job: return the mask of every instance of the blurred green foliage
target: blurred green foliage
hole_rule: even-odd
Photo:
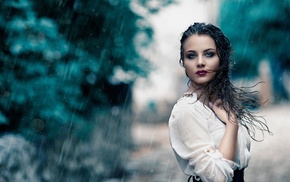
[[[225,0],[221,1],[220,20],[220,25],[224,32],[228,37],[233,45],[234,51],[234,56],[235,64],[233,68],[232,74],[234,78],[238,77],[247,78],[257,77],[259,73],[259,65],[262,60],[266,60],[269,62],[271,78],[274,96],[273,100],[277,103],[289,100],[290,96],[284,84],[285,82],[284,73],[290,70],[290,56],[289,52],[290,42],[290,1],[288,0],[277,1],[267,0],[234,0],[228,1]]]
[[[91,131],[92,125],[96,125],[94,118],[96,109],[100,107],[110,107],[116,104],[123,106],[130,105],[130,97],[126,95],[137,76],[146,76],[150,69],[149,61],[137,51],[151,44],[153,31],[148,22],[138,12],[131,9],[131,0],[73,0],[69,1],[63,0],[2,0],[0,18],[0,98],[0,121],[1,131],[14,131],[22,133],[29,138],[33,138],[36,133],[51,139],[65,133],[71,133],[81,138]],[[127,76],[125,81],[122,77],[116,77],[116,71],[120,71]],[[116,90],[123,88],[113,86],[126,81],[124,90]],[[134,3],[142,5],[141,0]],[[112,103],[114,98],[117,102]]]
[[[279,1],[265,0],[236,0],[228,1],[224,0],[221,2],[220,19],[220,25],[224,32],[228,37],[233,45],[235,51],[235,55],[234,59],[237,61],[235,67],[240,69],[235,69],[232,74],[235,76],[257,76],[258,70],[257,68],[259,63],[262,59],[270,59],[274,58],[283,64],[287,65],[290,69],[290,55],[288,54],[290,45],[289,32],[290,34],[290,1],[286,0]],[[248,72],[248,75],[244,74]]]

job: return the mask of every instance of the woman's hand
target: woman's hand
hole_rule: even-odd
[[[235,154],[237,142],[238,124],[236,120],[236,118],[233,112],[229,109],[229,115],[226,111],[224,107],[225,107],[220,99],[216,100],[213,104],[209,102],[209,106],[214,112],[219,119],[226,124],[225,132],[218,148],[219,152],[220,151],[224,158],[228,159],[233,161],[235,157]]]
[[[229,123],[233,124],[237,124],[235,115],[230,110],[229,108],[229,110],[230,114],[227,113],[224,107],[225,107],[220,99],[217,100],[213,103],[209,102],[209,106],[220,120],[226,124],[230,124]]]

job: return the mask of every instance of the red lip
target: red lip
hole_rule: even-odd
[[[200,70],[196,72],[197,75],[202,76],[206,75],[208,72],[204,70]]]

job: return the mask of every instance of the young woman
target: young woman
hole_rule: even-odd
[[[229,79],[229,75],[231,59],[230,56],[232,51],[229,40],[225,36],[220,29],[211,24],[197,23],[193,23],[183,34],[181,39],[180,54],[180,64],[185,68],[185,72],[189,80],[188,85],[188,89],[175,105],[172,111],[169,121],[170,142],[178,162],[184,173],[190,176],[188,181],[216,182],[233,181],[243,182],[243,171],[248,165],[250,158],[250,137],[254,138],[255,131],[255,127],[261,130],[270,132],[266,124],[257,117],[255,117],[251,111],[244,107],[245,102],[253,106],[258,106],[259,103],[251,97],[248,92],[233,86]]]

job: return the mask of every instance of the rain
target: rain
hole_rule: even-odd
[[[258,98],[263,104],[261,108],[252,108],[265,118],[272,133],[255,133],[261,142],[252,141],[250,164],[245,172],[245,180],[249,182],[289,181],[290,160],[288,156],[290,149],[289,141],[290,115],[289,111],[290,89],[290,67],[289,46],[290,24],[289,20],[290,2],[285,0],[275,2],[270,0],[261,1],[243,0],[226,1],[222,0],[163,0],[42,0],[0,0],[0,156],[0,182],[18,182],[136,182],[166,182],[187,181],[187,177],[180,169],[170,145],[167,122],[172,108],[176,101],[187,88],[187,79],[182,68],[179,64],[179,41],[181,34],[187,27],[195,22],[206,22],[218,25],[229,39],[234,49],[231,79],[235,85],[260,92]]]

